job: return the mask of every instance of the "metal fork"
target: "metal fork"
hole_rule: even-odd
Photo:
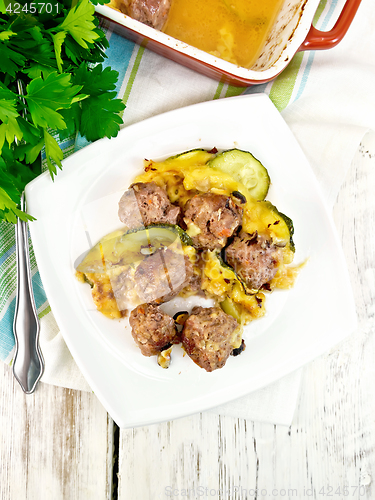
[[[39,321],[36,309],[31,280],[28,238],[27,223],[18,219],[16,226],[16,245],[17,267],[17,295],[13,329],[16,341],[16,352],[13,363],[13,372],[15,377],[26,394],[30,394],[34,391],[36,386],[44,371],[44,360],[39,345]],[[25,210],[24,194],[22,194],[21,201],[21,210]]]
[[[44,371],[44,362],[39,343],[39,335],[40,327],[33,292],[31,278],[27,224],[18,218],[16,225],[16,248],[17,270],[17,294],[13,328],[16,344],[16,350],[13,362],[13,372],[15,377],[26,394],[30,394],[35,391],[36,386]],[[20,204],[20,210],[25,211],[26,207],[24,193],[22,193]],[[18,80],[18,86],[19,94],[23,95],[22,81]]]

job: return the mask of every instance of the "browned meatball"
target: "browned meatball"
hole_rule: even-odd
[[[227,241],[227,238],[232,236],[234,232],[239,226],[242,220],[243,209],[234,204],[231,198],[223,195],[208,193],[197,195],[188,201],[185,208],[184,221],[188,227],[193,224],[198,228],[199,234],[192,237],[195,248],[206,248],[212,250],[224,247]]]
[[[175,325],[173,318],[161,310],[158,306],[151,304],[143,304],[132,310],[130,315],[129,322],[132,329],[132,334],[133,338],[144,356],[150,356],[158,354],[167,345],[179,342]]]
[[[271,280],[276,274],[281,254],[281,250],[274,245],[269,239],[256,233],[252,234],[242,233],[239,236],[235,237],[233,241],[227,248],[225,252],[226,260],[229,265],[233,267],[236,272],[242,279],[250,289],[258,289],[263,285]]]
[[[120,10],[134,19],[151,26],[159,30],[163,27],[167,19],[170,8],[171,2],[170,0],[122,0],[119,5]]]
[[[164,189],[163,189],[153,182],[148,183],[137,183],[131,186],[131,188],[124,193],[119,202],[119,209],[118,214],[121,221],[130,229],[146,226],[157,223],[163,223],[176,224],[180,211],[179,207],[172,205]]]
[[[165,302],[177,295],[189,283],[193,276],[193,267],[187,256],[176,253],[169,249],[161,249],[146,258],[138,265],[134,277],[136,291],[141,301],[158,303]]]
[[[224,366],[233,349],[238,346],[238,338],[233,338],[233,333],[238,325],[237,321],[231,316],[226,314],[219,307],[204,308],[199,306],[193,308],[192,313],[185,322],[182,334],[182,341],[184,349],[192,360],[199,366],[209,372]]]

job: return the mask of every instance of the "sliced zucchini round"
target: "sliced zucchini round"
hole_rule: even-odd
[[[206,150],[197,148],[192,150],[186,151],[170,157],[163,161],[167,163],[172,163],[180,166],[199,165],[203,165],[207,163],[213,157],[215,153],[210,152]]]
[[[157,229],[171,232],[178,236],[183,244],[189,246],[193,246],[193,242],[190,236],[180,226],[172,224],[153,224],[146,227],[146,230],[150,231],[151,237],[156,237],[158,233]],[[165,232],[163,233],[166,235],[169,233]]]
[[[233,317],[237,320],[238,324],[242,324],[241,317],[241,309],[240,305],[236,304],[233,300],[227,297],[224,301],[220,302],[220,306],[225,313],[232,316]]]
[[[179,226],[166,224],[155,224],[142,229],[127,231],[116,231],[102,238],[87,254],[81,263],[77,266],[77,270],[84,273],[91,272],[105,272],[109,267],[118,266],[135,265],[159,249],[165,247],[170,247],[174,245],[178,247],[182,245],[192,246],[192,240]]]
[[[270,178],[266,169],[259,160],[256,159],[251,153],[237,149],[233,149],[222,152],[207,164],[212,168],[217,169],[232,176],[236,181],[242,183],[248,190],[251,196],[257,200],[264,200],[268,192],[270,182]]]
[[[295,252],[295,245],[293,240],[294,228],[293,222],[291,218],[284,214],[280,212],[278,212],[280,216],[284,221],[288,228],[290,237],[289,240],[289,244],[292,251]]]
[[[294,228],[292,219],[287,216],[279,211],[274,205],[269,202],[264,202],[266,203],[270,213],[274,216],[276,220],[270,226],[276,238],[274,238],[275,242],[281,245],[289,243],[290,249],[295,253],[295,245],[293,240]]]
[[[248,211],[246,215],[246,220],[243,220],[243,229],[246,233],[251,234],[255,232],[267,234],[270,236],[275,244],[281,247],[289,245],[289,247],[294,253],[295,249],[293,238],[294,229],[292,220],[287,216],[279,211],[271,202],[265,200],[254,203],[248,207]]]
[[[217,258],[221,267],[226,270],[232,273],[233,275],[232,279],[236,280],[241,286],[243,290],[246,295],[252,295],[256,294],[259,290],[248,288],[246,284],[242,278],[238,275],[234,268],[229,265],[225,260],[225,250],[220,253],[219,255],[218,253]]]

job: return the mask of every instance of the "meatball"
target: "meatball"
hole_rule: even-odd
[[[119,7],[122,12],[139,21],[155,28],[156,29],[161,30],[167,19],[169,13],[171,2],[170,0],[122,0]]]
[[[243,209],[239,207],[233,202],[231,198],[224,195],[208,193],[197,195],[188,201],[185,208],[184,221],[189,228],[193,224],[197,229],[198,234],[191,236],[195,247],[200,248],[206,248],[212,250],[224,247],[227,241],[227,238],[232,236],[235,230],[240,226],[242,219]]]
[[[176,224],[180,211],[180,207],[172,205],[167,195],[166,191],[153,182],[147,183],[137,183],[131,186],[131,188],[124,193],[119,202],[119,209],[118,214],[121,221],[130,229],[146,226],[157,223],[163,223]]]
[[[185,288],[185,292],[189,295],[193,294],[196,295],[200,295],[205,296],[203,291],[202,288],[202,282],[201,273],[197,272],[194,271],[194,266],[192,266],[193,271],[188,283],[187,284]]]
[[[218,307],[205,308],[198,306],[193,308],[192,313],[185,322],[182,334],[182,343],[186,352],[193,361],[199,366],[209,372],[224,366],[229,356],[235,347],[240,343],[240,339],[238,335],[233,335],[238,325],[237,321],[231,316],[225,313]]]
[[[179,342],[175,325],[173,318],[161,310],[157,305],[149,304],[143,304],[131,311],[129,322],[132,329],[132,335],[134,340],[140,349],[143,355],[148,356],[157,355],[165,346]]]
[[[274,245],[269,239],[256,233],[252,234],[240,233],[226,249],[225,254],[226,260],[229,265],[233,267],[236,272],[249,288],[254,289],[259,289],[263,285],[271,280],[276,274],[281,255],[281,250]]]
[[[193,276],[193,267],[187,256],[175,252],[167,248],[165,249],[160,249],[151,255],[145,258],[138,266],[134,274],[135,286],[136,291],[141,301],[159,303],[168,301],[179,293],[189,283]]]

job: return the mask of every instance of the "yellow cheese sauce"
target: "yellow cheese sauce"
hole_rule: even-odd
[[[92,288],[92,298],[97,310],[110,319],[119,319],[126,316],[126,311],[120,311],[118,307],[116,299],[115,299],[110,278],[106,273],[84,273],[77,271],[76,276],[79,281],[89,283]]]
[[[163,31],[167,34],[202,50],[240,66],[250,68],[256,61],[263,47],[284,0],[172,0],[171,8]]]

